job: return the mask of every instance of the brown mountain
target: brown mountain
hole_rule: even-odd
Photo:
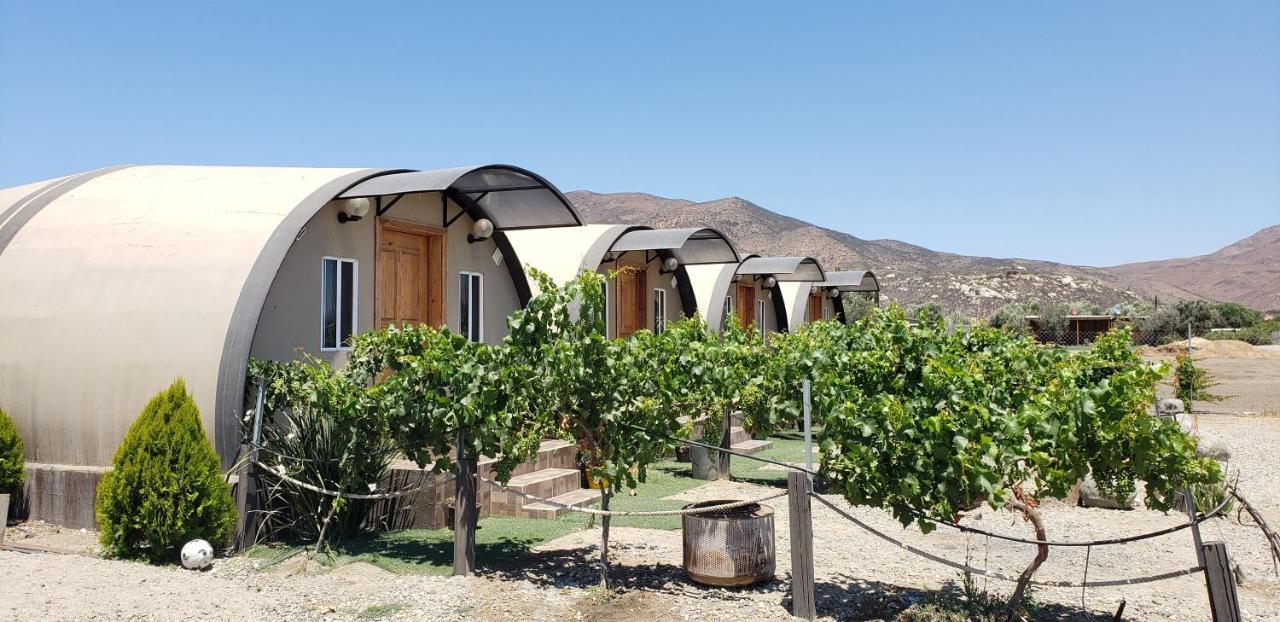
[[[1188,295],[1224,301],[1235,301],[1260,310],[1280,310],[1280,225],[1266,228],[1210,254],[1192,257],[1126,264],[1105,269],[1131,282],[1156,282],[1184,292],[1184,297]]]
[[[803,255],[817,257],[827,269],[871,269],[879,275],[884,296],[907,306],[935,302],[947,310],[982,318],[1008,302],[1033,300],[1090,303],[1106,307],[1121,303],[1134,303],[1158,294],[1164,300],[1197,297],[1237,299],[1200,292],[1162,279],[1133,279],[1123,272],[1034,260],[976,257],[940,252],[895,240],[867,240],[778,214],[737,196],[705,202],[665,198],[642,193],[602,194],[577,190],[568,194],[588,222],[642,224],[658,227],[712,226],[728,235],[742,252],[766,255]],[[1251,255],[1238,259],[1243,262],[1259,259]],[[1272,258],[1277,251],[1272,243]]]

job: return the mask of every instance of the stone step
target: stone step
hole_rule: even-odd
[[[601,497],[600,491],[593,489],[579,489],[549,498],[557,503],[576,507],[583,507],[597,504]],[[572,510],[545,503],[538,502],[525,505],[522,509],[523,516],[531,518],[554,519],[570,512]]]
[[[755,454],[767,450],[772,446],[772,442],[767,440],[746,440],[732,445],[731,449],[738,452],[748,454]]]
[[[730,444],[735,445],[752,440],[751,435],[741,427],[730,427]]]
[[[536,502],[520,496],[517,492],[544,499],[548,499],[580,489],[581,475],[577,469],[567,469],[551,468],[544,469],[513,477],[507,484],[508,490],[493,489],[490,501],[490,513],[495,515],[526,516],[525,506]]]

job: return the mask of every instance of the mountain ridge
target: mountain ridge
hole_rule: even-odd
[[[1195,298],[1260,301],[1237,280],[1235,289],[1206,287],[1203,279],[1181,279],[1174,275],[1182,266],[1195,265],[1202,273],[1224,263],[1223,252],[1243,244],[1227,254],[1242,272],[1277,271],[1276,284],[1280,286],[1280,226],[1271,227],[1208,255],[1108,267],[1078,266],[1036,259],[979,257],[933,250],[904,241],[889,239],[865,239],[772,211],[741,197],[733,196],[701,202],[637,192],[601,193],[579,190],[567,194],[588,222],[638,224],[660,227],[712,227],[727,235],[743,253],[804,255],[815,257],[828,269],[871,269],[880,277],[883,297],[910,306],[933,302],[948,311],[983,318],[1009,302],[1032,300],[1098,304],[1105,307],[1123,303],[1140,303],[1158,296],[1161,301]],[[1250,242],[1251,238],[1273,230],[1276,238]]]

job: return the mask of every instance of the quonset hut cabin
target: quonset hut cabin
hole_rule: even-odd
[[[94,489],[128,428],[150,397],[181,375],[186,380],[226,468],[237,450],[248,358],[292,359],[304,352],[340,365],[346,359],[351,334],[399,322],[442,324],[475,340],[495,342],[505,336],[507,316],[530,300],[531,288],[509,236],[544,228],[581,229],[582,220],[562,193],[540,176],[514,166],[492,165],[429,171],[373,169],[170,166],[121,166],[0,190],[0,406],[16,421],[29,465],[28,496],[30,517],[70,526],[92,526]]]
[[[848,324],[849,320],[846,314],[844,303],[845,299],[850,296],[859,296],[865,299],[873,305],[878,307],[880,302],[880,287],[876,275],[870,270],[827,271],[825,281],[819,283],[815,289],[828,296],[833,302],[835,316],[840,322]]]
[[[730,314],[735,315],[743,328],[753,328],[763,335],[775,332],[786,332],[800,325],[794,321],[806,317],[810,284],[823,281],[826,277],[819,263],[810,257],[763,257],[752,255],[739,262],[704,266],[691,273],[695,290],[703,293],[699,299],[700,309],[709,325],[718,330],[723,328]]]
[[[637,226],[600,224],[571,229],[515,230],[509,237],[513,246],[529,266],[542,271],[558,283],[576,278],[583,270],[615,275],[606,282],[608,337],[627,337],[641,329],[661,332],[668,322],[699,315],[699,305],[691,275],[701,268],[732,262],[735,266],[739,256],[731,242],[717,230],[704,228],[659,229]]]

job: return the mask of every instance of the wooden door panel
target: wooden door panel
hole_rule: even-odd
[[[824,300],[822,296],[817,294],[812,294],[809,296],[808,309],[808,318],[810,323],[822,320],[823,316],[823,308]]]
[[[741,326],[745,329],[749,329],[756,321],[755,314],[756,307],[755,290],[755,286],[748,284],[739,284],[738,289],[737,306],[739,310],[739,318]]]
[[[644,327],[647,313],[646,299],[647,277],[645,266],[619,262],[617,278],[617,338],[627,337]]]
[[[375,300],[379,328],[396,324],[439,326],[444,322],[444,233],[428,227],[391,221],[379,220]]]

